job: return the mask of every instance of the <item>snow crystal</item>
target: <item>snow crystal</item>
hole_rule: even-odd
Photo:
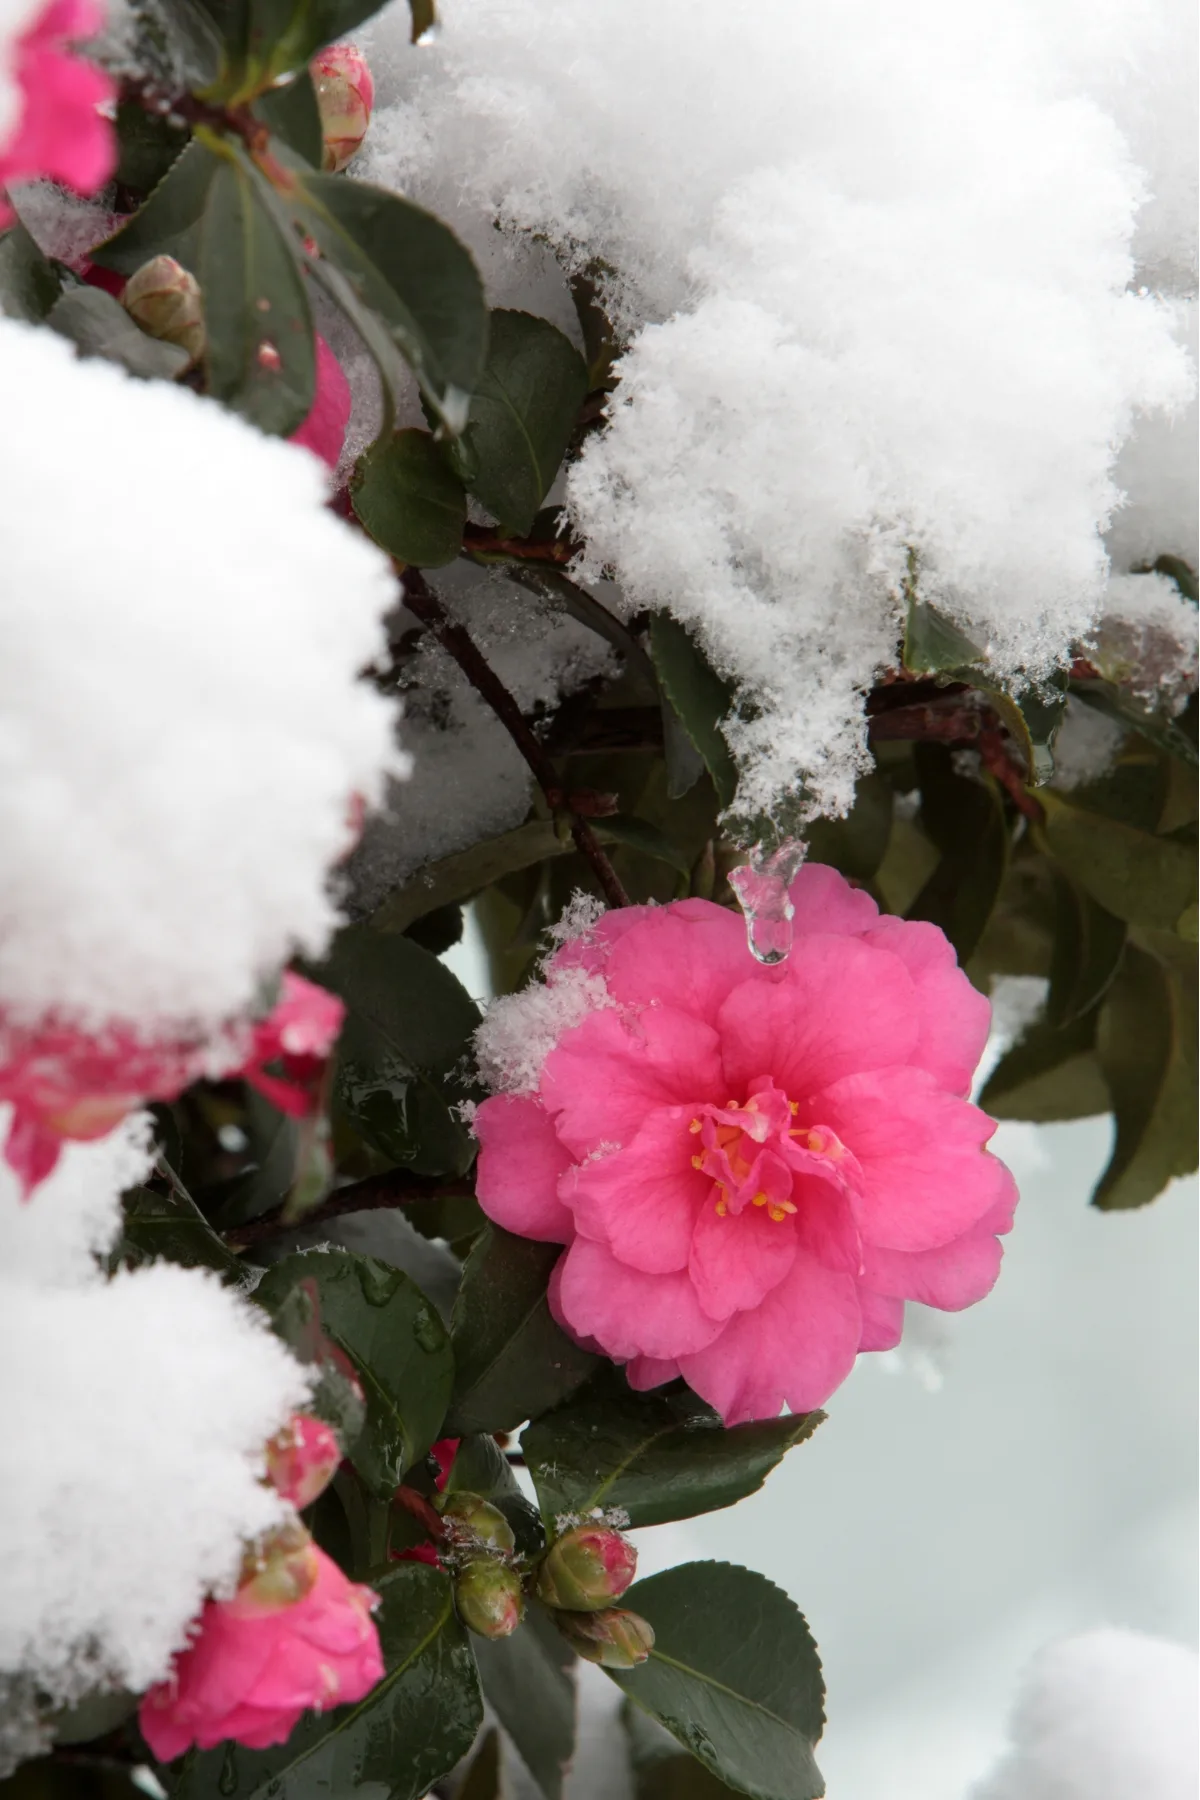
[[[1197,658],[1197,608],[1183,596],[1174,581],[1158,573],[1112,576],[1105,591],[1102,612],[1085,650],[1106,677],[1128,687],[1135,696],[1150,703],[1161,696],[1177,711],[1196,684]]]
[[[134,1122],[98,1144],[70,1145],[33,1202],[22,1204],[12,1172],[0,1164],[0,1589],[0,1679],[16,1697],[32,1682],[53,1700],[68,1704],[94,1685],[141,1688],[162,1677],[208,1589],[226,1587],[235,1579],[243,1543],[281,1520],[282,1504],[262,1479],[264,1442],[304,1398],[307,1378],[259,1315],[209,1273],[160,1262],[106,1279],[91,1253],[106,1249],[120,1227],[119,1188],[145,1174],[149,1164],[142,1127]]]
[[[1034,1661],[1010,1724],[1011,1750],[990,1777],[972,1789],[972,1800],[1135,1800],[1194,1800],[1200,1775],[1197,1753],[1197,1658],[1189,1648],[1129,1630],[1103,1628],[1050,1645]]]
[[[495,1092],[526,1094],[536,1093],[544,1061],[561,1037],[595,1011],[614,1004],[602,975],[577,967],[555,968],[547,967],[543,979],[535,980],[517,993],[492,1000],[474,1037],[477,1065],[482,1081]]]
[[[966,9],[947,0],[902,14],[884,0],[820,9],[769,0],[731,20],[725,0],[665,0],[632,20],[620,0],[516,0],[486,9],[448,1],[439,44],[418,54],[401,49],[404,8],[389,9],[371,37],[380,90],[368,171],[431,205],[452,197],[456,229],[501,224],[552,242],[566,266],[606,271],[612,306],[632,343],[622,363],[609,431],[593,436],[570,478],[569,498],[593,575],[611,568],[629,606],[665,605],[697,632],[744,697],[729,734],[743,766],[738,811],[770,806],[802,776],[810,808],[844,809],[867,756],[860,692],[895,657],[909,554],[916,554],[920,591],[989,645],[998,674],[1044,673],[1092,623],[1108,570],[1101,536],[1121,495],[1111,465],[1130,428],[1187,403],[1191,374],[1163,300],[1136,290],[1135,258],[1161,287],[1191,268],[1187,118],[1192,101],[1180,0],[1004,0]],[[507,240],[491,232],[493,261]]]
[[[1122,573],[1153,564],[1160,555],[1177,556],[1196,569],[1200,564],[1197,493],[1200,482],[1200,463],[1197,403],[1194,395],[1189,408],[1178,416],[1153,412],[1137,419],[1117,461],[1113,477],[1124,497],[1105,539],[1115,570]],[[1171,316],[1175,338],[1196,362],[1198,353],[1198,310],[1196,299],[1172,301]]]
[[[1053,750],[1054,772],[1050,786],[1058,791],[1069,792],[1084,784],[1098,779],[1110,769],[1127,734],[1125,727],[1076,697],[1071,695],[1067,701],[1063,721],[1055,737]]]
[[[7,399],[1,446],[4,665],[0,671],[0,831],[6,847],[0,883],[0,1006],[26,1018],[53,1008],[90,1024],[114,1016],[144,1028],[170,1022],[211,1024],[253,1002],[259,983],[297,947],[317,955],[336,921],[326,871],[347,848],[351,797],[376,798],[385,768],[397,769],[390,704],[355,677],[379,650],[379,618],[396,594],[387,560],[325,509],[325,470],[307,453],[261,435],[215,404],[164,383],[138,383],[107,362],[80,362],[54,333],[0,321],[0,385]]]

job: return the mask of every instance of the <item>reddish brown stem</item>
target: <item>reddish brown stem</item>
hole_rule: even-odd
[[[396,1169],[339,1188],[324,1201],[297,1219],[284,1221],[279,1212],[230,1230],[225,1236],[230,1247],[239,1252],[283,1232],[305,1229],[351,1213],[401,1206],[404,1202],[446,1198],[470,1198],[472,1187],[463,1181],[440,1183],[425,1180]]]
[[[429,1535],[438,1543],[445,1537],[445,1524],[426,1498],[413,1489],[402,1485],[395,1490],[395,1502],[419,1521]]]

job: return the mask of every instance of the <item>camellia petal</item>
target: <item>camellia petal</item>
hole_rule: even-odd
[[[662,968],[671,968],[671,1004],[696,1018],[715,1023],[719,1007],[735,987],[754,974],[756,965],[749,949],[743,921],[729,911],[700,900],[685,900],[672,907],[653,910],[637,931],[624,933],[612,947],[604,972],[610,992],[623,1005],[651,1006],[662,999]]]
[[[902,1300],[874,1292],[860,1284],[857,1292],[863,1321],[858,1351],[887,1351],[895,1348],[901,1340],[904,1321],[904,1304]]]
[[[541,1080],[541,1098],[553,1115],[558,1136],[574,1155],[584,1157],[603,1144],[615,1148],[630,1142],[652,1108],[720,1099],[727,1085],[714,1028],[664,1004],[630,1018],[610,1009],[594,1013],[565,1035],[546,1059]]]
[[[559,1189],[574,1215],[575,1225],[582,1235],[606,1243],[621,1262],[648,1273],[667,1273],[687,1267],[697,1215],[706,1202],[713,1183],[692,1167],[694,1140],[689,1133],[690,1108],[672,1108],[653,1111],[624,1149],[595,1157],[571,1169]]]
[[[852,886],[834,869],[826,865],[807,862],[796,876],[789,891],[789,898],[794,910],[792,924],[793,936],[832,933],[840,935],[855,935],[868,930],[879,922],[879,910],[874,900],[863,890]]]
[[[558,1139],[549,1115],[539,1101],[521,1097],[497,1096],[482,1103],[476,1111],[473,1127],[481,1145],[476,1174],[476,1197],[487,1215],[507,1230],[536,1240],[569,1243],[575,1232],[573,1214],[558,1198],[558,1184],[563,1174],[573,1166],[572,1159]]]
[[[787,1274],[797,1254],[797,1238],[793,1219],[771,1220],[765,1207],[750,1206],[739,1215],[721,1214],[711,1202],[701,1209],[693,1233],[688,1270],[700,1302],[707,1314],[725,1319],[735,1312],[756,1308],[764,1298]]]
[[[595,1340],[611,1358],[626,1360],[639,1356],[667,1359],[704,1347],[721,1332],[721,1322],[705,1314],[687,1272],[654,1276],[628,1267],[601,1244],[578,1236],[562,1261],[556,1296],[561,1315],[573,1333]]]
[[[925,1069],[952,1092],[966,1096],[988,1036],[991,1010],[989,1002],[971,983],[959,966],[953,948],[940,930],[930,923],[885,917],[864,936],[863,942],[890,951],[904,962],[914,982],[919,1013],[918,1036],[911,1063]]]

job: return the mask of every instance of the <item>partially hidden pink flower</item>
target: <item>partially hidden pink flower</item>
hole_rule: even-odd
[[[315,392],[312,406],[305,420],[291,436],[290,441],[308,449],[335,470],[341,457],[352,406],[351,390],[342,366],[325,340],[318,334],[315,338]]]
[[[705,900],[613,912],[550,959],[549,978],[585,970],[601,1002],[559,1036],[543,1060],[536,1093],[498,1094],[477,1108],[478,1199],[489,1216],[512,1232],[566,1246],[551,1278],[550,1307],[572,1337],[626,1365],[630,1385],[645,1390],[681,1375],[731,1423],[818,1407],[847,1376],[859,1351],[893,1348],[901,1337],[905,1299],[953,1311],[982,1299],[994,1284],[1017,1196],[1009,1171],[985,1149],[995,1124],[965,1098],[988,1031],[989,1005],[958,968],[952,948],[936,926],[881,916],[873,901],[828,867],[806,865],[792,884],[794,946],[786,962],[764,967],[750,955],[741,918]]]
[[[292,1563],[303,1560],[302,1597],[290,1600],[263,1594],[261,1577],[245,1581],[229,1601],[209,1600],[204,1607],[193,1641],[176,1657],[171,1677],[145,1694],[138,1714],[141,1731],[157,1760],[169,1762],[194,1744],[206,1750],[229,1738],[256,1749],[284,1742],[306,1710],[320,1711],[362,1698],[382,1677],[385,1665],[371,1611],[377,1600],[369,1588],[350,1582],[335,1563],[311,1542]]]
[[[118,157],[114,127],[99,109],[112,101],[115,90],[109,75],[71,53],[69,43],[95,34],[103,23],[103,8],[92,0],[49,0],[11,47],[0,44],[0,58],[6,53],[19,98],[16,115],[0,139],[0,227],[12,220],[2,190],[11,183],[46,176],[88,196],[98,191],[112,175]]]
[[[326,1058],[338,1032],[344,1009],[338,998],[289,971],[283,974],[278,1002],[263,1021],[233,1023],[216,1043],[196,1037],[146,1042],[123,1023],[93,1033],[50,1019],[26,1027],[0,1019],[0,1102],[10,1102],[13,1112],[4,1149],[5,1160],[21,1179],[26,1196],[53,1171],[65,1140],[90,1140],[107,1135],[128,1113],[149,1100],[170,1100],[198,1078],[240,1074],[283,1110],[297,1117],[313,1111]],[[277,1064],[280,1073],[271,1073],[266,1065]]]
[[[342,1459],[342,1450],[337,1434],[325,1422],[306,1414],[296,1413],[285,1428],[274,1436],[266,1446],[267,1473],[269,1481],[282,1498],[298,1510],[306,1508],[324,1491],[336,1472]]]

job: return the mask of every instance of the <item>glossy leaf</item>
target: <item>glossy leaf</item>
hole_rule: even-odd
[[[592,1372],[598,1359],[571,1342],[551,1318],[545,1294],[549,1275],[562,1251],[561,1246],[522,1239],[491,1225],[474,1247],[467,1262],[451,1328],[455,1359],[454,1391],[446,1424],[447,1435],[510,1430],[562,1400]]]
[[[316,170],[321,166],[324,144],[314,80],[306,67],[290,83],[263,93],[254,104],[254,111],[277,137]]]
[[[653,615],[650,628],[650,652],[661,688],[708,770],[723,809],[732,804],[737,782],[737,772],[732,753],[720,727],[732,708],[732,695],[727,683],[714,670],[684,628],[664,612]]]
[[[384,1678],[359,1702],[322,1714],[306,1713],[285,1744],[260,1752],[232,1743],[189,1757],[171,1788],[172,1800],[339,1800],[361,1791],[376,1800],[419,1800],[469,1752],[482,1719],[482,1707],[472,1651],[454,1610],[450,1581],[443,1571],[407,1561],[371,1582],[382,1601],[376,1616],[386,1667]]]
[[[434,1307],[405,1273],[377,1260],[338,1249],[294,1254],[271,1268],[254,1291],[254,1298],[269,1310],[281,1305],[298,1282],[315,1282],[320,1306],[320,1331],[350,1359],[366,1397],[366,1422],[349,1454],[365,1483],[381,1497],[387,1497],[440,1433],[453,1379],[453,1362],[448,1335]]]
[[[179,1187],[165,1195],[146,1187],[136,1187],[122,1197],[123,1223],[113,1260],[131,1268],[160,1259],[186,1266],[209,1268],[236,1285],[246,1279],[246,1269],[240,1258],[224,1244],[191,1198]]]
[[[205,365],[208,392],[266,432],[286,437],[299,427],[312,409],[315,392],[315,353],[309,305],[296,249],[265,192],[263,180],[245,157],[231,153],[222,156],[206,197],[199,233],[196,273],[203,295],[208,338]]]
[[[517,1549],[522,1555],[536,1556],[545,1548],[545,1537],[540,1516],[520,1487],[510,1463],[492,1435],[480,1432],[461,1439],[445,1485],[445,1492],[467,1491],[477,1493],[497,1506],[505,1515],[513,1529]]]
[[[186,268],[196,273],[200,220],[221,160],[205,145],[194,139],[173,163],[139,210],[103,243],[88,252],[91,262],[129,276],[155,255],[168,254]]]
[[[1105,1210],[1133,1208],[1153,1200],[1173,1177],[1186,1175],[1197,1167],[1196,1091],[1197,1087],[1196,1035],[1197,1031],[1195,958],[1185,952],[1171,965],[1132,944],[1101,1014],[1097,1037],[1098,1056],[1112,1096],[1116,1133],[1112,1157],[1093,1195],[1093,1203]]]
[[[1001,802],[993,782],[957,775],[947,752],[940,746],[919,744],[915,753],[921,784],[921,827],[941,853],[938,865],[906,912],[906,917],[937,923],[952,943],[962,965],[969,960],[984,932],[1003,884],[1008,858],[1008,834]]]
[[[436,568],[454,561],[460,551],[467,512],[466,492],[429,433],[408,428],[376,442],[358,459],[350,481],[350,496],[355,513],[375,542],[402,563]]]
[[[188,367],[188,353],[181,347],[150,337],[139,328],[117,299],[103,290],[85,285],[67,287],[45,318],[49,327],[73,343],[84,358],[93,357],[115,362],[131,374],[146,379],[172,379]]]
[[[587,390],[587,373],[582,359],[566,337],[546,320],[521,311],[498,310],[491,313],[487,361],[471,401],[470,420],[462,440],[463,474],[473,494],[507,529],[521,536],[528,531],[558,472]]]
[[[504,1800],[501,1763],[501,1745],[498,1731],[493,1728],[483,1739],[460,1786],[456,1789],[454,1800]]]
[[[1047,1014],[1052,1024],[1062,1027],[1092,1009],[1108,990],[1119,966],[1126,942],[1126,926],[1074,883],[1060,876],[1055,885],[1055,929]]]
[[[564,1776],[574,1751],[575,1729],[574,1655],[546,1615],[539,1608],[530,1608],[523,1626],[508,1639],[493,1641],[476,1639],[474,1645],[484,1695],[546,1800],[560,1800]]]
[[[344,1000],[348,1012],[338,1044],[334,1083],[335,1097],[365,1140],[396,1162],[424,1174],[460,1174],[470,1167],[474,1152],[469,1134],[453,1109],[464,1097],[465,1089],[450,1082],[451,1071],[465,1057],[479,1020],[478,1009],[446,966],[410,939],[355,925],[340,933],[315,977]]]
[[[904,668],[913,673],[929,674],[958,669],[962,666],[981,663],[985,653],[954,622],[928,603],[910,597],[902,657]]]
[[[147,111],[145,107],[133,101],[119,101],[115,124],[120,160],[114,177],[118,185],[140,194],[148,194],[166,174],[188,141],[187,127],[171,122],[168,116]]]
[[[1195,847],[1172,838],[1161,837],[1073,805],[1060,795],[1048,793],[1042,797],[1045,808],[1044,840],[1046,847],[1073,879],[1101,906],[1116,917],[1149,929],[1175,931],[1198,897]]]
[[[887,853],[891,837],[893,817],[893,793],[881,774],[873,772],[860,777],[856,785],[854,805],[844,819],[816,819],[807,830],[810,860],[830,865],[854,880],[868,882],[875,877]]]
[[[680,1747],[677,1741],[651,1718],[627,1700],[621,1706],[621,1719],[626,1735],[634,1777],[634,1800],[723,1800],[736,1792]]]
[[[631,1700],[663,1725],[712,1773],[755,1800],[816,1800],[826,1791],[812,1751],[824,1727],[822,1674],[816,1649],[803,1617],[786,1594],[761,1575],[723,1562],[689,1563],[635,1584],[621,1602],[652,1624],[656,1642],[647,1662],[634,1670],[608,1673]]]
[[[1002,1056],[979,1097],[982,1109],[995,1118],[1043,1123],[1093,1116],[1110,1111],[1111,1099],[1095,1050],[1096,1014],[1092,1012],[1058,1027],[1044,1018],[1035,1021]]]
[[[18,222],[0,236],[0,315],[32,323],[42,323],[58,300],[62,290],[62,273],[43,253],[25,226]]]
[[[725,1507],[757,1490],[788,1449],[810,1437],[825,1415],[815,1412],[724,1429],[717,1413],[689,1391],[639,1395],[628,1391],[584,1396],[547,1414],[524,1432],[521,1443],[545,1518],[552,1523],[559,1514],[614,1507],[625,1511],[633,1528],[691,1517]]]
[[[449,1321],[461,1278],[461,1264],[448,1248],[415,1230],[408,1217],[408,1208],[397,1205],[344,1214],[331,1221],[322,1221],[287,1234],[283,1247],[288,1253],[330,1242],[357,1255],[366,1255],[405,1272],[435,1307],[445,1323]]]
[[[401,933],[425,913],[451,902],[462,902],[508,876],[573,850],[573,844],[560,838],[551,820],[532,820],[525,824],[426,866],[388,897],[371,919],[372,928],[383,934]],[[605,821],[597,821],[601,830]]]

